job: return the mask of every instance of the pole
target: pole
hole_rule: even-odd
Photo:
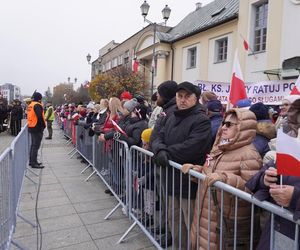
[[[152,66],[152,70],[151,74],[152,72],[151,85],[151,96],[153,95],[154,91],[154,84],[155,70],[156,66],[155,61],[155,52],[156,36],[156,28],[157,24],[155,23],[153,23],[154,35],[153,40],[153,44],[152,59],[151,68]]]

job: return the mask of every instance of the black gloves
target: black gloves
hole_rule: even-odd
[[[155,157],[155,163],[160,166],[165,167],[169,166],[169,155],[167,151],[163,150],[162,150],[160,151],[159,151],[157,155]]]

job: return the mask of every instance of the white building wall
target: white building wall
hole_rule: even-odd
[[[300,34],[299,30],[300,16],[300,0],[299,2],[298,0],[298,4],[294,4],[292,0],[286,0],[284,1],[283,2],[283,10],[282,29],[281,34],[282,42],[280,58],[282,63],[285,59],[286,59],[297,56],[300,56]]]
[[[200,63],[201,59],[200,50],[200,43],[196,43],[198,44],[193,44],[187,47],[184,47],[182,51],[183,55],[182,56],[183,63],[182,64],[182,81],[188,81],[193,82],[196,80],[201,79],[200,73]],[[187,67],[188,57],[188,49],[192,48],[195,47],[197,48],[196,59],[196,67],[194,68],[189,68]]]
[[[208,69],[208,80],[211,81],[227,82],[231,80],[232,70],[232,65],[234,52],[232,53],[233,49],[232,40],[232,33],[228,34],[226,34],[221,36],[210,39],[209,44],[209,48]],[[216,54],[217,53],[216,48],[216,42],[215,41],[226,37],[228,38],[227,59],[226,61],[218,63],[215,62]]]

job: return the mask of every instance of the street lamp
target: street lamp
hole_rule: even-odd
[[[90,63],[91,59],[91,55],[88,53],[86,57],[88,64],[92,64]]]
[[[154,81],[154,76],[155,54],[155,49],[156,37],[157,27],[157,23],[151,21],[146,18],[148,14],[150,7],[146,0],[145,0],[143,4],[140,6],[142,17],[143,15],[144,21],[145,22],[146,22],[153,25],[153,44],[152,59],[151,84],[151,96],[153,95]],[[171,11],[167,4],[163,9],[162,11],[162,15],[164,20],[164,23],[158,23],[158,25],[164,24],[165,26],[166,24],[168,19],[169,19]]]

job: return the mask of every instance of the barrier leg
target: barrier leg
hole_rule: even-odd
[[[38,183],[36,182],[30,177],[26,174],[25,173],[25,177],[33,183],[33,184],[38,185]]]
[[[88,164],[88,166],[84,168],[81,172],[82,175],[91,165],[92,164]]]
[[[121,204],[120,201],[117,205],[117,206],[114,207],[107,215],[108,216],[105,216],[104,220],[107,220],[118,208]]]
[[[124,241],[125,238],[130,232],[137,224],[137,222],[134,222],[122,236],[117,243],[118,244],[119,244]]]
[[[86,182],[90,180],[89,179],[98,171],[94,170],[85,180]]]
[[[15,242],[17,241],[12,240],[11,243],[13,245],[19,249],[24,250],[28,250],[30,249],[26,248],[19,243]]]
[[[19,214],[16,215],[25,222],[29,224],[34,228],[38,226],[37,225],[32,223],[32,222],[27,219],[26,218]]]
[[[31,170],[28,166],[26,170],[30,172],[36,176],[38,177],[40,175],[38,174],[32,170]]]
[[[75,148],[73,148],[69,153],[68,151],[68,155],[72,154],[74,151],[75,150],[77,149]]]
[[[71,142],[73,140],[69,139],[68,139],[66,143],[67,147]]]
[[[75,147],[75,151],[70,157],[71,160],[72,158],[77,152],[76,148]]]

